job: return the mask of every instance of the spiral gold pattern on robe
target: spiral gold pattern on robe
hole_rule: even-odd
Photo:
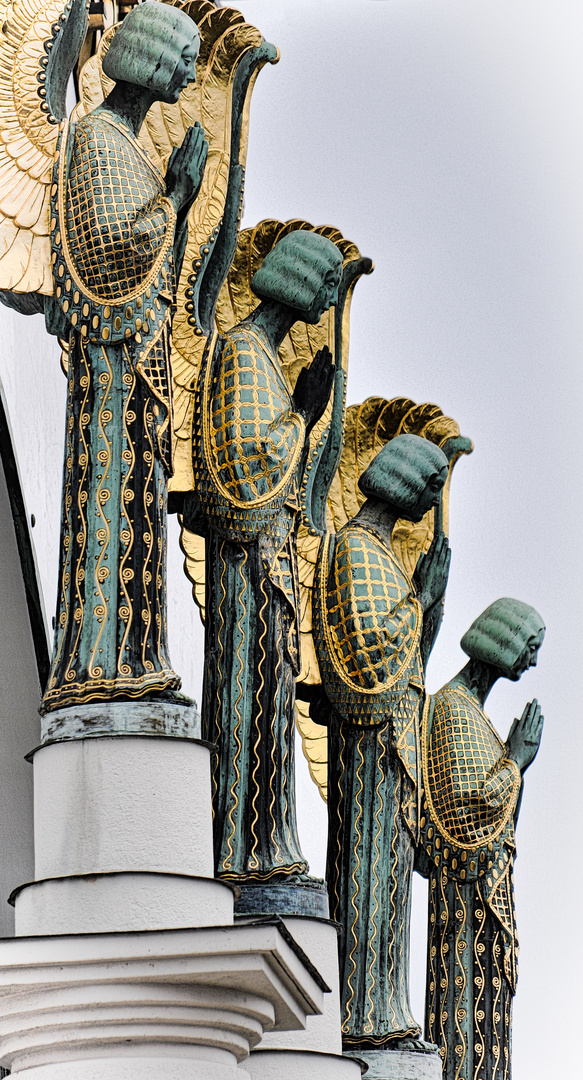
[[[68,336],[68,399],[61,535],[59,591],[52,665],[42,709],[46,710],[121,696],[134,697],[179,687],[180,682],[168,659],[166,613],[166,484],[171,471],[170,326],[174,277],[173,258],[175,215],[164,195],[164,184],[129,131],[101,113],[94,113],[69,129],[64,124],[51,189],[51,235],[55,287],[51,317],[62,322],[61,336]]]

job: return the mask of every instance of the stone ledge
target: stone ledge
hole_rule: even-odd
[[[14,1072],[57,1065],[75,1058],[79,1080],[89,1074],[98,1058],[102,1063],[102,1076],[109,1076],[106,1062],[122,1053],[138,1059],[149,1055],[155,1045],[161,1057],[179,1052],[203,1060],[208,1051],[223,1052],[225,1063],[244,1060],[268,1027],[302,1028],[308,1015],[322,1012],[322,991],[296,951],[274,925],[260,925],[167,931],[8,939],[0,940],[0,1062]]]
[[[442,1080],[442,1060],[437,1052],[430,1052],[403,1050],[380,1050],[372,1050],[360,1051],[345,1055],[365,1062],[368,1068],[365,1074],[365,1080]]]
[[[78,706],[72,706],[47,713],[41,716],[41,744],[91,737],[119,735],[153,735],[171,737],[201,739],[201,718],[195,703],[144,701],[125,701],[99,702]]]

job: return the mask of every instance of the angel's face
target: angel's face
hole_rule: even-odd
[[[434,473],[429,479],[415,506],[410,509],[404,517],[413,522],[420,522],[428,511],[439,504],[443,488],[447,478],[448,472],[448,468],[444,465],[441,470]]]
[[[310,324],[316,324],[327,310],[338,301],[338,291],[342,275],[342,265],[340,267],[327,271],[323,282],[315,297],[304,321]]]
[[[172,104],[177,102],[180,94],[183,89],[190,84],[196,81],[196,61],[198,57],[199,49],[199,38],[194,38],[192,42],[183,49],[172,78],[165,93],[160,99],[166,103]]]
[[[525,648],[512,667],[511,681],[518,681],[523,673],[530,668],[536,666],[538,653],[543,641],[545,632],[542,628],[538,633],[531,635]]]

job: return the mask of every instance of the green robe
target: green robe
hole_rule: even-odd
[[[68,391],[58,600],[52,666],[43,702],[44,710],[122,696],[133,698],[181,685],[168,659],[166,616],[166,523],[167,479],[171,472],[171,383],[169,371],[170,333],[173,300],[186,234],[175,235],[176,214],[165,194],[165,183],[127,128],[111,112],[98,110],[62,131],[53,177],[51,237],[55,294],[47,306],[47,325],[64,339],[68,356]]]
[[[516,990],[518,945],[516,935],[512,870],[515,851],[514,824],[521,791],[521,776],[517,765],[506,757],[506,748],[476,700],[463,687],[445,687],[425,704],[422,734],[423,756],[423,796],[418,867],[429,879],[429,918],[426,1005],[426,1037],[438,1045],[444,1062],[444,1080],[510,1080],[512,998]]]
[[[342,1036],[345,1049],[389,1048],[400,1037],[421,1032],[412,1015],[409,1000],[409,929],[414,847],[417,836],[418,721],[423,682],[420,643],[423,616],[412,585],[381,534],[357,521],[350,521],[337,536],[324,542],[316,571],[314,602],[314,635],[323,685],[330,703],[328,799],[329,819],[327,874],[331,917],[340,924],[339,951],[342,1008]]]
[[[219,338],[211,355],[203,362],[195,418],[194,471],[201,512],[199,528],[206,538],[205,668],[203,690],[203,731],[218,749],[213,771],[214,838],[216,874],[242,884],[284,880],[308,870],[298,840],[295,809],[294,741],[295,735],[295,678],[299,670],[298,618],[299,594],[295,541],[299,510],[299,484],[304,456],[305,424],[294,408],[286,381],[265,337],[246,322]]]

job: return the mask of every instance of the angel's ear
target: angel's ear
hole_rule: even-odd
[[[55,29],[55,36],[49,51],[46,73],[46,101],[50,113],[58,122],[66,116],[66,97],[69,80],[78,58],[88,27],[87,0],[69,0]]]

